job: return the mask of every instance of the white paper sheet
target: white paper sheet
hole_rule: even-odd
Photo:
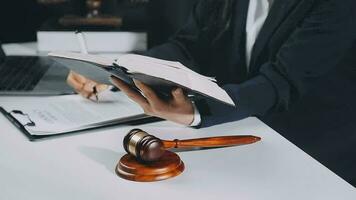
[[[35,135],[43,135],[56,134],[83,129],[83,127],[90,127],[94,125],[112,121],[112,120],[124,118],[143,114],[143,110],[135,103],[130,100],[122,92],[115,92],[107,91],[99,95],[100,102],[96,102],[86,99],[85,99],[78,95],[72,95],[52,97],[42,98],[32,101],[18,102],[17,105],[11,108],[6,108],[7,111],[16,110],[20,110],[29,117],[31,121],[35,122],[35,126],[25,126],[26,130]],[[26,124],[26,116],[12,113],[13,117],[14,117],[23,124]]]

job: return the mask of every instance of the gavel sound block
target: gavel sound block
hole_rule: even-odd
[[[248,135],[215,137],[184,140],[178,140],[168,141],[157,138],[139,129],[132,129],[125,137],[123,143],[125,151],[129,153],[122,157],[116,167],[116,171],[117,175],[125,179],[135,181],[145,182],[162,180],[176,176],[183,172],[184,168],[184,164],[181,160],[178,155],[166,150],[174,148],[194,148],[199,147],[203,148],[216,147],[224,147],[249,144],[259,141],[261,138],[254,136]]]

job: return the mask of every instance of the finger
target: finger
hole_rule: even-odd
[[[98,93],[103,91],[107,89],[109,86],[110,85],[102,84],[101,84],[95,81],[85,78],[85,87],[83,89],[88,92],[93,91],[93,87],[96,87],[96,89]]]
[[[74,79],[79,82],[83,83],[86,82],[87,78],[73,71],[69,72],[71,73],[71,75],[73,78]]]
[[[90,93],[94,93],[94,89],[93,88],[98,84],[92,81],[89,80],[84,84],[83,91]]]
[[[177,88],[173,90],[172,91],[172,95],[174,99],[174,101],[176,101],[178,103],[182,103],[186,102],[188,98],[187,97],[184,93],[182,89],[181,88]]]
[[[91,96],[93,96],[93,93],[92,92],[88,92],[83,90],[82,91],[78,91],[79,94],[85,98],[90,99]]]
[[[163,102],[157,95],[153,89],[152,89],[148,86],[141,82],[137,80],[134,80],[135,85],[137,86],[146,98],[150,105],[155,106],[160,106]]]
[[[99,93],[107,89],[108,89],[109,85],[103,84],[97,84],[96,87],[98,93]]]
[[[77,89],[78,91],[78,87],[81,87],[81,84],[85,83],[92,82],[96,84],[97,90],[99,92],[106,90],[109,86],[110,85],[102,84],[101,84],[95,81],[89,79],[79,74],[72,71],[71,71],[68,76],[67,80],[68,84]]]
[[[132,89],[131,89],[129,85],[119,79],[115,78],[116,77],[111,77],[111,82],[123,92],[131,99],[137,103],[143,108],[146,109],[149,105],[145,97],[144,97],[140,94]]]
[[[96,87],[96,92],[98,93],[107,89],[108,87],[108,85],[104,84],[99,84],[96,82],[86,78],[83,76],[72,71],[71,70],[67,78],[67,83],[79,94],[85,98],[92,100],[97,100],[93,88]]]
[[[77,91],[81,91],[84,86],[84,82],[80,82],[76,79],[74,77],[72,73],[70,73],[67,78],[67,84],[69,85]]]

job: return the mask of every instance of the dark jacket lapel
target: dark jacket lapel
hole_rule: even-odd
[[[213,48],[216,52],[214,54],[215,57],[214,61],[218,61],[217,63],[211,66],[211,72],[207,73],[212,76],[216,76],[218,79],[220,84],[233,83],[238,83],[242,82],[247,78],[247,74],[245,58],[245,31],[247,15],[249,0],[234,0],[232,12],[232,17],[230,27],[224,34],[216,43]],[[220,65],[224,65],[224,70],[221,70],[221,68],[216,68]]]
[[[234,6],[236,7],[234,15],[235,15],[234,18],[236,21],[232,23],[234,23],[234,39],[237,41],[234,41],[236,45],[237,42],[239,45],[241,41],[245,39],[242,38],[245,33],[246,27],[247,14],[248,12],[249,0],[237,0]]]
[[[261,53],[268,42],[270,38],[278,27],[280,26],[283,21],[297,4],[303,2],[303,0],[274,0],[272,7],[263,27],[262,28],[257,39],[253,48],[250,66],[252,68],[254,67],[256,60]]]
[[[247,74],[246,53],[246,24],[249,2],[249,0],[237,0],[236,4],[234,5],[236,8],[236,12],[234,13],[236,22],[233,22],[234,26],[233,33],[233,39],[231,48],[232,48],[231,52],[233,57],[237,58],[235,54],[239,54],[238,59],[230,66],[236,69],[236,66],[238,66],[237,81],[241,82],[247,78]]]

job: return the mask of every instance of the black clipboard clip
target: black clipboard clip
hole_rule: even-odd
[[[36,136],[31,135],[26,129],[25,126],[34,126],[36,125],[31,119],[28,114],[26,114],[19,110],[12,110],[11,112],[7,112],[5,109],[0,106],[0,113],[1,113],[14,125],[31,141],[38,139],[38,137]],[[15,115],[13,114],[22,115],[29,121],[26,123],[22,123],[12,115]]]
[[[24,113],[20,110],[12,110],[10,113],[10,114],[15,115],[20,115],[25,117],[28,121],[27,123],[22,124],[22,126],[29,126],[31,127],[36,126],[35,122],[32,120],[28,114]]]

